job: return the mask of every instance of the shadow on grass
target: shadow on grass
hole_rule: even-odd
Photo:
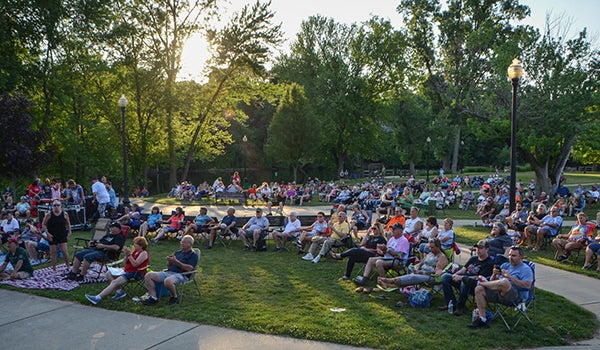
[[[473,331],[465,326],[471,321],[469,316],[457,317],[437,309],[444,303],[442,295],[435,296],[429,309],[414,309],[408,306],[398,308],[394,305],[400,300],[407,302],[407,297],[398,293],[388,293],[386,300],[378,299],[376,294],[367,295],[355,293],[353,283],[336,279],[343,274],[345,264],[327,259],[316,265],[303,260],[292,251],[286,253],[264,252],[243,252],[240,241],[234,241],[231,248],[218,247],[202,251],[199,280],[202,297],[189,289],[182,304],[168,307],[165,298],[155,307],[145,307],[130,300],[114,301],[109,298],[103,300],[99,307],[270,334],[385,349],[416,349],[433,348],[456,349],[476,348],[481,349],[512,348],[563,345],[567,342],[592,337],[597,327],[597,320],[593,314],[559,296],[538,290],[537,313],[537,325],[522,324],[516,331],[508,332],[501,323],[494,323],[491,328]],[[105,284],[83,285],[69,293],[54,291],[30,291],[35,294],[85,303],[84,293],[98,293]],[[165,257],[178,248],[178,242],[165,242],[150,248],[152,269],[158,270],[166,265]],[[330,308],[345,308],[346,312],[334,313]]]

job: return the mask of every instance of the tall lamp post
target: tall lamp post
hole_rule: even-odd
[[[430,150],[431,138],[428,136],[426,140],[427,144],[427,154],[426,159],[427,165],[426,163],[427,168],[426,173],[426,182],[428,185],[430,178],[429,179],[430,163]]]
[[[242,142],[243,140],[244,148],[244,173],[243,184],[243,188],[246,188],[247,176],[247,145],[248,139],[246,135],[243,135]]]
[[[511,139],[510,170],[510,206],[510,212],[512,213],[516,207],[516,173],[517,165],[516,154],[517,142],[516,138],[517,132],[517,94],[519,81],[523,73],[523,68],[520,61],[516,58],[512,60],[512,64],[508,68],[507,73],[512,85],[512,101],[511,124]]]
[[[124,193],[122,202],[124,206],[128,206],[130,202],[128,196],[128,186],[127,163],[127,156],[126,137],[125,114],[126,108],[128,104],[128,100],[126,98],[124,93],[118,101],[118,104],[121,110],[121,123],[122,128],[121,132],[122,140],[123,162],[123,173],[124,189]]]

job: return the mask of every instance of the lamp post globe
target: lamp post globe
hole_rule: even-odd
[[[519,82],[523,74],[523,68],[519,59],[514,58],[507,70],[507,74],[512,84],[512,106],[511,117],[510,158],[510,188],[509,197],[510,195],[509,204],[511,214],[516,208],[516,183],[517,155],[516,151],[517,147],[517,94]]]
[[[121,110],[121,124],[122,128],[121,132],[122,140],[123,164],[123,198],[122,202],[124,206],[128,206],[130,202],[128,197],[128,193],[129,189],[128,186],[127,163],[127,155],[126,134],[125,113],[128,101],[124,93],[118,101],[118,105]]]
[[[245,189],[246,189],[247,181],[247,145],[248,139],[246,135],[243,135],[242,142],[243,140],[244,148],[244,175],[242,187]]]

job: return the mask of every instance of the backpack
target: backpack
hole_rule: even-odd
[[[256,251],[266,251],[267,249],[267,244],[265,238],[266,237],[262,234],[260,234],[256,244]]]

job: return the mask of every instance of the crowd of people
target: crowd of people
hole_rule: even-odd
[[[127,295],[121,287],[131,280],[143,279],[148,291],[147,296],[140,301],[145,305],[158,304],[157,284],[163,285],[170,295],[169,304],[179,303],[176,285],[186,280],[185,272],[193,270],[198,262],[198,254],[192,249],[195,238],[207,238],[206,248],[211,249],[218,235],[241,238],[245,250],[259,250],[266,235],[272,233],[276,252],[287,252],[289,243],[295,246],[302,259],[318,265],[323,259],[346,260],[346,267],[340,281],[351,280],[356,264],[364,264],[364,268],[354,279],[361,292],[374,271],[379,286],[385,289],[424,284],[441,284],[445,300],[444,311],[450,307],[456,316],[466,313],[466,298],[474,293],[479,315],[469,326],[473,328],[488,327],[486,310],[489,302],[511,303],[527,299],[527,291],[533,280],[531,269],[523,265],[524,249],[539,250],[548,236],[557,252],[556,260],[567,261],[575,251],[585,251],[584,269],[592,268],[593,257],[600,254],[600,234],[594,236],[596,227],[581,210],[576,213],[577,223],[566,235],[560,234],[564,215],[569,215],[567,199],[579,192],[580,197],[593,198],[594,188],[586,193],[580,185],[571,196],[560,185],[554,197],[542,193],[528,201],[532,185],[518,184],[518,200],[515,212],[508,212],[508,186],[499,176],[488,179],[457,177],[451,181],[444,177],[437,178],[429,185],[410,177],[406,183],[395,184],[376,179],[353,186],[313,179],[298,187],[295,183],[253,185],[246,191],[250,204],[256,207],[255,214],[243,225],[238,225],[234,207],[229,207],[221,220],[209,217],[206,207],[202,207],[191,222],[187,222],[183,210],[179,206],[166,221],[157,206],[144,220],[139,206],[124,207],[121,213],[111,213],[111,208],[118,208],[112,201],[110,182],[99,176],[92,179],[92,195],[98,206],[97,217],[111,216],[110,232],[87,249],[77,252],[71,265],[66,244],[71,234],[70,218],[63,209],[63,203],[82,203],[85,191],[71,179],[67,183],[67,189],[60,191],[61,185],[51,184],[57,189],[50,198],[52,210],[47,212],[37,226],[31,215],[35,207],[22,205],[6,212],[0,226],[2,243],[8,243],[8,252],[0,269],[0,278],[22,279],[31,277],[41,253],[48,252],[55,270],[59,250],[69,271],[67,279],[82,282],[91,263],[100,260],[115,260],[122,250],[125,255],[125,268],[107,273],[109,285],[96,295],[85,295],[93,305],[114,293],[113,299],[122,299]],[[483,223],[491,228],[490,236],[473,246],[473,255],[463,268],[452,267],[452,259],[456,249],[453,219],[445,218],[439,226],[436,216],[420,218],[421,204],[435,201],[437,207],[458,204],[461,209],[472,207],[480,216]],[[266,215],[272,214],[273,203],[282,216],[285,203],[303,203],[302,195],[335,205],[336,210],[329,217],[323,212],[317,213],[314,223],[303,227],[295,210],[290,212],[283,227],[272,231]],[[149,245],[171,237],[180,238],[181,249],[167,258],[167,271],[146,273],[150,256]],[[185,182],[172,191],[174,196],[199,199],[227,188],[219,177],[210,187],[205,182],[197,188]],[[30,203],[39,197],[44,188],[36,179],[20,202]],[[136,230],[133,248],[125,247],[122,225]],[[242,192],[239,174],[231,177],[231,188]],[[401,272],[397,278],[386,278],[389,269]],[[480,185],[479,197],[475,198],[471,185]],[[25,219],[23,230],[16,216]],[[13,269],[7,271],[9,262]]]

